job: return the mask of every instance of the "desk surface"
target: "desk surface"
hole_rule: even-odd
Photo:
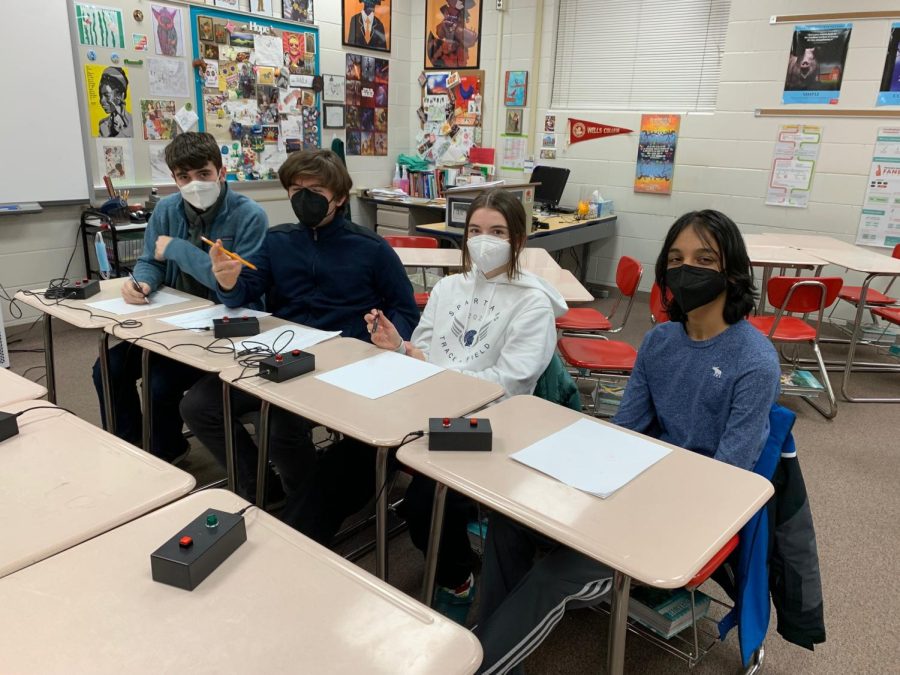
[[[107,531],[187,494],[196,485],[193,477],[65,411],[44,409],[27,413],[18,419],[20,434],[0,444],[0,511],[3,515],[3,543],[0,547],[0,578]],[[52,404],[41,401],[14,404],[4,407],[5,412],[17,412],[36,405],[47,406]],[[0,647],[1,662],[10,652]]]
[[[814,268],[828,263],[819,257],[812,254],[805,250],[784,246],[751,244],[747,243],[747,249],[752,265],[788,266]]]
[[[756,234],[744,235],[745,243],[750,244],[755,244],[773,246],[785,246],[803,249],[835,249],[852,250],[857,248],[856,245],[825,235],[773,233]]]
[[[852,270],[870,274],[889,275],[900,275],[900,260],[886,255],[877,253],[858,247],[850,249],[820,249],[804,247],[803,251],[817,256],[832,264]]]
[[[167,287],[166,292],[176,295],[184,296],[187,300],[183,303],[173,304],[155,308],[150,304],[146,310],[126,315],[115,315],[102,312],[85,305],[99,301],[121,298],[121,287],[128,279],[120,278],[101,281],[101,292],[86,300],[50,300],[43,297],[43,290],[37,291],[40,295],[27,295],[20,291],[14,296],[21,302],[42,312],[79,328],[98,329],[112,324],[117,320],[141,320],[148,317],[169,315],[211,306],[213,303]],[[90,310],[95,316],[91,317],[85,309]]]
[[[474,672],[482,660],[481,646],[471,633],[257,509],[246,512],[247,541],[192,592],[153,582],[150,573],[149,553],[209,507],[234,513],[248,503],[228,491],[207,489],[0,581],[0,649],[4,670],[11,672],[169,673],[280,672],[312,673],[463,674]]]
[[[6,368],[0,368],[0,407],[13,403],[21,401],[32,401],[45,395],[47,391],[45,387],[12,372]]]
[[[104,330],[117,338],[129,341],[152,352],[194,367],[206,372],[218,372],[237,365],[234,354],[224,353],[213,353],[202,348],[210,346],[224,352],[230,345],[227,339],[216,339],[211,331],[197,332],[186,330],[177,330],[177,327],[158,319],[143,320],[141,328],[124,329],[116,325],[107,326]],[[261,333],[280,326],[289,329],[294,323],[272,316],[266,316],[259,319]],[[254,339],[253,338],[232,338],[232,342]],[[138,339],[146,335],[148,339]],[[171,331],[163,333],[159,331]]]
[[[316,356],[316,371],[281,383],[270,382],[256,377],[233,382],[234,387],[284,409],[373,446],[395,447],[412,431],[426,429],[429,417],[455,417],[477,410],[502,396],[504,390],[497,384],[446,369],[432,377],[378,399],[368,399],[319,380],[314,376],[384,352],[373,345],[351,338],[337,338],[307,349]],[[224,370],[219,376],[230,383],[241,375],[242,367]]]
[[[549,229],[535,230],[528,234],[528,240],[536,239],[549,234],[578,229],[616,220],[617,216],[614,214],[582,220],[576,220],[574,215],[542,216],[541,220],[549,225]],[[462,227],[448,227],[443,221],[430,224],[417,226],[417,230],[424,232],[433,232],[440,235],[461,238],[464,232]]]
[[[605,500],[577,490],[509,458],[514,453],[582,418],[604,426],[608,424],[534,397],[518,396],[504,401],[478,414],[491,420],[494,441],[492,452],[430,452],[424,438],[399,449],[397,458],[410,467],[554,539],[643,582],[659,587],[672,588],[683,586],[773,495],[772,485],[760,476],[673,446],[673,452]]]

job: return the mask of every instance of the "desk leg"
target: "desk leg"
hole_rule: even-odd
[[[448,486],[437,482],[434,496],[429,539],[425,561],[425,574],[422,595],[422,601],[426,606],[431,606],[434,593],[437,560],[439,552],[445,509],[445,504]]]
[[[101,382],[105,413],[105,427],[108,432],[115,435],[116,431],[115,416],[115,403],[113,399],[109,369],[109,359],[108,348],[109,336],[106,332],[101,330],[100,333],[98,350],[101,375]]]
[[[44,314],[42,323],[45,355],[46,381],[48,393],[47,398],[50,403],[57,404],[53,347],[52,318],[50,314]]]
[[[225,429],[225,446],[227,481],[227,489],[236,494],[236,471],[235,440],[234,427],[232,417],[231,390],[229,382],[223,380],[222,384],[223,388],[222,392],[223,400],[223,421]]]
[[[389,448],[385,447],[378,447],[376,457],[375,486],[377,498],[376,503],[376,577],[386,581],[388,577],[387,544],[387,520],[388,516],[387,509],[388,502],[387,485],[387,468]]]
[[[261,509],[265,509],[266,484],[268,471],[270,404],[266,401],[262,401],[259,416],[259,426],[257,433],[258,458],[256,488],[256,505]]]
[[[612,675],[622,675],[624,667],[624,654],[627,629],[628,608],[630,591],[630,577],[622,572],[616,571],[614,575],[609,628],[607,664],[607,674]]]
[[[581,246],[581,263],[578,278],[579,282],[583,285],[585,284],[587,270],[588,266],[590,246],[591,242],[587,242]]]
[[[141,392],[142,396],[142,440],[144,452],[151,452],[151,424],[153,411],[150,390],[150,370],[149,365],[150,351],[144,348],[141,356],[142,378]]]

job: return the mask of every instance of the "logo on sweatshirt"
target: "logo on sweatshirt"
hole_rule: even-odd
[[[722,370],[717,366],[712,366],[713,376],[718,379],[722,377]]]
[[[449,360],[456,363],[467,363],[477,360],[491,349],[491,342],[487,339],[491,326],[500,316],[494,305],[489,305],[476,297],[457,305],[449,314],[452,319],[450,327],[450,335],[443,335],[440,339],[442,349]],[[462,352],[455,348],[456,343],[461,347]]]

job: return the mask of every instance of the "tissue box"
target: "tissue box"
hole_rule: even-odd
[[[603,200],[597,203],[597,216],[600,217],[606,216],[612,214],[614,210],[613,205],[613,200]]]

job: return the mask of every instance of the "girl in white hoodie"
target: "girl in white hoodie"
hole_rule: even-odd
[[[539,277],[520,269],[520,256],[527,239],[525,210],[519,200],[504,190],[493,190],[477,197],[468,209],[463,246],[463,273],[444,277],[432,290],[419,323],[408,342],[403,340],[391,322],[377,308],[365,315],[373,344],[502,385],[504,397],[532,393],[538,380],[550,362],[556,346],[555,317],[567,312],[566,302],[556,290]],[[344,441],[323,455],[312,474],[310,497],[294,507],[302,531],[323,543],[328,543],[346,515],[354,513],[370,498],[374,483],[374,459],[352,442]],[[448,494],[437,576],[437,608],[462,623],[474,596],[473,565],[475,558],[468,541],[467,526],[475,511],[471,502],[451,490]],[[407,492],[402,509],[414,543],[424,553],[427,547],[435,485],[433,480],[416,474]]]

